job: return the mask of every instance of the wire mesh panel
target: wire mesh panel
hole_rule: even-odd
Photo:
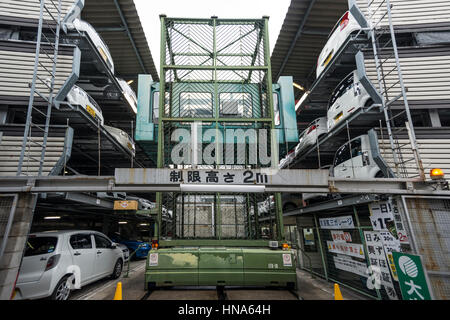
[[[269,239],[276,237],[277,233],[274,219],[264,221],[260,221],[264,214],[259,204],[264,203],[263,199],[271,198],[269,195],[256,195],[239,193],[233,194],[180,194],[166,193],[163,198],[163,213],[166,213],[166,219],[163,218],[163,223],[161,233],[162,239],[250,239],[254,240]]]
[[[436,299],[448,300],[450,297],[450,260],[449,256],[450,240],[450,199],[428,198],[406,198],[405,201],[412,231],[410,230],[414,236],[413,241],[417,251],[416,253],[422,255],[422,261],[428,273],[429,280]]]
[[[389,268],[386,263],[385,259],[378,260],[368,251],[377,249],[366,242],[366,238],[365,232],[373,230],[369,215],[370,214],[367,206],[356,206],[355,209],[349,207],[347,212],[342,212],[337,215],[318,217],[317,236],[321,241],[321,245],[323,253],[326,272],[328,279],[332,280],[347,286],[363,294],[371,297],[386,300],[390,300],[386,290],[392,290],[383,283],[391,281],[397,297],[401,297],[400,290],[398,283],[392,280],[389,274],[385,275],[390,279],[383,278],[383,270],[380,270],[380,277],[381,283],[377,291],[373,284],[375,279],[372,267],[380,267],[382,263],[384,267]],[[347,221],[349,225],[333,226],[328,226],[328,221],[336,219],[343,221]],[[384,254],[383,247],[381,247],[381,256],[384,258]]]
[[[270,156],[272,140],[271,131],[274,127],[273,120],[273,101],[266,19],[248,20],[226,19],[189,19],[169,18],[161,16],[163,46],[161,48],[161,90],[166,98],[160,100],[158,167],[189,169],[186,183],[201,183],[196,175],[196,169],[212,169],[205,183],[216,183],[214,170],[227,169],[226,183],[233,183],[233,169],[252,169],[271,166]],[[256,195],[238,192],[231,194],[204,194],[168,193],[160,194],[161,212],[168,212],[161,228],[161,237],[168,239],[271,239],[280,235],[275,225],[276,218],[260,223],[261,204],[271,197],[267,194]],[[265,151],[268,156],[261,161],[260,149]]]

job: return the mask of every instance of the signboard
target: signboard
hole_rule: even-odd
[[[376,202],[369,204],[369,209],[371,213],[370,219],[373,229],[379,231],[389,231],[401,243],[408,243],[408,238],[400,212],[400,208],[398,205],[397,199],[392,197],[388,199],[390,200]]]
[[[149,266],[158,266],[158,253],[150,253],[149,262]]]
[[[393,258],[397,270],[401,292],[404,300],[432,300],[421,261],[420,256],[397,252],[392,252]]]
[[[351,234],[348,232],[331,230],[331,234],[334,242],[352,242]]]
[[[138,210],[138,201],[134,200],[130,200],[132,201],[114,201],[114,210]]]
[[[365,238],[368,255],[372,269],[379,268],[379,275],[381,284],[383,285],[390,300],[398,300],[398,298],[394,287],[389,269],[389,265],[387,261],[385,253],[383,244],[380,233],[376,231],[364,231],[364,238]]]
[[[339,242],[327,241],[327,245],[328,249],[329,252],[341,254],[355,257],[365,259],[364,251],[363,248],[362,244],[346,243]]]
[[[324,218],[320,218],[319,220],[320,228],[325,229],[353,229],[354,225],[352,216],[341,216],[343,217]]]
[[[268,168],[256,169],[177,169],[163,168],[141,168],[129,169],[119,168],[115,170],[115,183],[118,185],[124,184],[147,185],[157,185],[161,184],[177,186],[181,184],[234,185],[258,185],[262,186],[266,184],[285,185],[287,181],[309,181],[310,186],[315,186],[328,188],[328,181],[329,171],[320,169],[312,170],[295,170],[294,172],[287,170],[281,170]]]
[[[367,267],[366,263],[361,262],[354,260],[350,257],[342,256],[333,256],[335,267],[338,269],[357,274],[364,277],[368,277],[368,274],[366,273]]]
[[[292,266],[292,259],[291,254],[283,254],[283,266]]]

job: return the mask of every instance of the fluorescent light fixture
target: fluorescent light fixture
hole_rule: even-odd
[[[127,81],[127,84],[130,85],[134,82],[134,80],[131,80]]]
[[[305,101],[308,96],[310,92],[311,91],[307,91],[307,93],[306,91],[298,102],[295,107],[295,111],[297,111],[301,104]]]
[[[294,82],[293,81],[293,86],[302,91],[306,91],[306,89],[302,86]]]
[[[141,223],[140,226],[149,226],[149,224],[147,223]]]
[[[43,220],[58,220],[62,218],[59,216],[47,216],[43,218],[45,219]]]
[[[213,192],[234,193],[238,192],[249,193],[265,193],[265,185],[222,185],[200,184],[180,184],[181,192]]]
[[[118,224],[127,224],[127,222],[125,221],[119,221]]]

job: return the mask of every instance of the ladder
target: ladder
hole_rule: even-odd
[[[37,34],[35,60],[32,80],[30,84],[30,95],[27,112],[21,151],[16,176],[24,175],[28,176],[33,175],[37,170],[29,170],[38,164],[37,176],[42,176],[43,170],[52,108],[54,103],[54,95],[55,77],[58,55],[61,25],[61,0],[35,0],[40,2],[40,15]],[[37,95],[46,103],[47,109],[43,111],[35,106],[35,96]],[[40,157],[31,152],[32,145],[36,151],[36,147],[40,152]],[[47,34],[44,33],[44,23]]]
[[[392,22],[392,10],[393,6],[389,0],[367,0],[367,5],[368,21],[370,28],[369,36],[371,40],[373,50],[379,90],[382,97],[382,106],[390,145],[392,149],[396,177],[413,178],[419,176],[423,181],[425,177],[422,161],[418,150],[413,123],[407,98],[407,89],[404,84],[397,46],[396,38],[394,28]],[[402,110],[394,114],[391,107],[397,101],[402,101],[404,106]],[[408,168],[410,162],[414,161],[418,170],[413,170],[413,174]],[[404,154],[412,154],[411,158],[404,158]],[[405,133],[408,139],[399,139],[400,134],[404,137]]]

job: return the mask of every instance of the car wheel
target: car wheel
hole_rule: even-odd
[[[122,272],[123,264],[121,259],[118,259],[114,267],[113,274],[112,272],[111,278],[114,279],[115,279],[119,278]]]
[[[68,299],[70,295],[70,288],[68,285],[67,281],[69,277],[70,276],[65,276],[59,281],[50,297],[51,300],[68,300]]]
[[[381,171],[379,171],[375,176],[375,178],[385,178],[385,176],[383,172]]]

